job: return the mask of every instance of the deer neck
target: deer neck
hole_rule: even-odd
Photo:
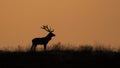
[[[51,38],[51,36],[49,34],[45,37],[50,40]]]

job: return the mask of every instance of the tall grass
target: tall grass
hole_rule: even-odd
[[[109,66],[114,64],[114,66],[119,65],[120,65],[120,51],[117,52],[113,50],[110,48],[111,49],[101,46],[94,47],[91,45],[81,45],[76,47],[73,45],[66,45],[61,43],[57,43],[55,44],[54,44],[50,46],[48,46],[46,51],[45,52],[42,48],[42,50],[39,50],[34,52],[30,51],[30,47],[24,48],[20,46],[19,45],[15,52],[9,52],[1,51],[0,54],[0,66],[2,65],[6,67],[6,65],[10,66],[12,67],[16,65],[17,67],[19,66],[28,68],[26,67],[32,67],[37,68],[34,66],[38,66],[38,68],[41,68],[41,66],[46,67],[47,67],[47,68],[51,66],[51,67],[62,68],[65,66],[63,65],[67,65],[67,67],[72,67],[72,68],[76,66],[76,67],[87,66],[92,65],[90,66],[95,66],[97,64],[101,66],[104,65],[108,65]],[[97,68],[98,68],[98,67],[94,67]],[[101,68],[103,67],[100,67]]]
[[[116,49],[116,50],[111,47],[105,47],[105,45],[101,45],[97,44],[96,46],[90,45],[86,44],[88,45],[81,45],[77,46],[72,44],[63,44],[60,42],[47,46],[47,51],[75,51],[79,52],[82,51],[95,52],[120,52],[120,49]],[[2,49],[4,50],[0,50],[2,52],[30,52],[31,50],[30,51],[31,46],[27,46],[25,47],[18,45],[19,46],[15,49],[11,51],[9,46],[8,48],[6,47]],[[45,51],[44,50],[43,46],[39,45],[41,46],[37,45],[40,47],[36,48],[37,53],[38,52],[41,51]]]

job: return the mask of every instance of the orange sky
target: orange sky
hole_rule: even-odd
[[[30,45],[31,43],[31,39],[35,37],[41,37],[46,35],[48,33],[47,32],[41,29],[41,25],[46,24],[50,25],[51,27],[55,29],[55,32],[54,32],[56,35],[50,43],[60,42],[64,43],[79,44],[89,44],[97,42],[103,43],[112,44],[117,46],[120,45],[120,0],[0,0],[0,44],[1,46],[5,46],[9,45],[11,46],[24,45]]]

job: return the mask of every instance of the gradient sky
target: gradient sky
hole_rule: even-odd
[[[47,24],[56,30],[54,32],[56,35],[50,43],[54,43],[58,42],[76,44],[89,44],[97,42],[105,44],[111,44],[115,46],[119,46],[120,44],[120,0],[0,0],[0,46],[8,46],[27,45],[31,45],[31,40],[36,37],[41,37],[46,36],[47,32],[46,31],[41,29],[41,25],[46,24]]]

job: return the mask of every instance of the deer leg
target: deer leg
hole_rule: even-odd
[[[34,45],[32,45],[31,48],[32,51],[34,46]]]
[[[37,46],[36,44],[33,49],[35,52],[36,48],[36,46]]]
[[[46,44],[44,44],[44,50],[46,50]]]

